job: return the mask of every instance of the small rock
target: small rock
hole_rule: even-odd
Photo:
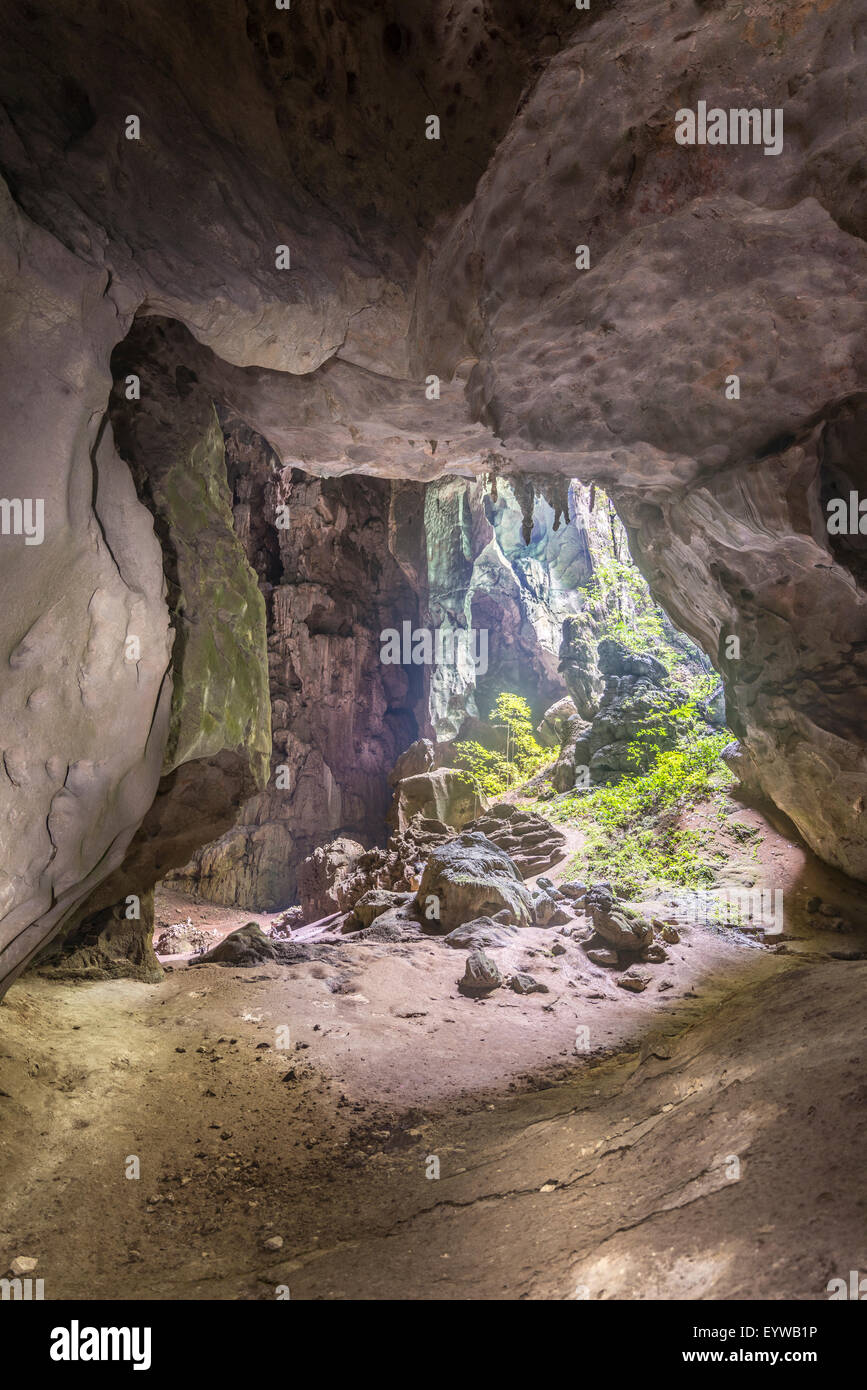
[[[263,1248],[270,1251],[279,1251],[283,1246],[283,1237],[279,1236],[273,1236],[266,1239],[263,1243]]]
[[[511,979],[511,989],[517,993],[525,995],[536,992],[549,993],[548,987],[544,984],[535,980],[531,975],[522,972],[518,972]]]
[[[632,968],[627,971],[617,979],[618,986],[628,991],[637,993],[645,990],[650,982],[650,976],[644,972],[641,972]]]
[[[665,963],[669,959],[668,954],[661,945],[656,944],[649,947],[644,953],[643,958],[646,963],[657,964]]]
[[[572,881],[561,884],[559,890],[561,894],[573,900],[577,900],[583,898],[588,890],[586,885],[577,881]]]
[[[619,959],[617,954],[614,950],[598,949],[591,949],[586,952],[588,959],[593,963],[602,967],[616,967],[619,963]]]
[[[486,993],[502,985],[503,978],[496,963],[489,958],[482,949],[474,949],[468,956],[464,975],[458,984],[459,992],[468,995],[477,995]]]
[[[566,947],[560,942],[555,942],[551,949],[552,956],[561,956],[566,954]]]
[[[12,1275],[16,1277],[31,1275],[37,1267],[39,1258],[23,1256],[19,1256],[13,1260],[10,1267]]]
[[[660,931],[660,935],[665,942],[672,945],[680,943],[680,937],[679,933],[673,926],[667,925],[663,925]]]

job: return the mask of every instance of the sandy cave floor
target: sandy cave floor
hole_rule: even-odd
[[[83,984],[27,976],[12,988],[0,1013],[0,1262],[35,1254],[48,1298],[274,1299],[282,1285],[296,1298],[824,1298],[828,1278],[865,1265],[867,1186],[863,1174],[867,960],[831,958],[867,948],[867,921],[858,888],[827,869],[751,809],[738,806],[737,819],[762,829],[757,871],[786,890],[785,939],[771,948],[725,928],[689,925],[645,993],[630,995],[555,929],[526,929],[517,945],[493,953],[504,973],[526,967],[550,992],[523,997],[503,988],[482,1002],[458,994],[465,953],[431,940],[394,945],[348,939],[322,945],[316,961],[246,970],[178,961],[157,986],[122,980]],[[268,915],[222,909],[173,894],[159,897],[159,916],[227,930]],[[856,926],[848,936],[807,932],[803,902],[812,892],[832,895]],[[140,1180],[124,1176],[129,1154],[141,1159]],[[272,1236],[283,1237],[279,1252],[263,1248]],[[427,1177],[436,1156],[441,1177]]]

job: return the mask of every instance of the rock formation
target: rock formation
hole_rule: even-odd
[[[564,854],[565,836],[547,820],[516,805],[505,803],[497,803],[466,827],[470,831],[480,833],[500,848],[505,850],[523,878],[530,878],[562,859]]]
[[[555,650],[561,595],[584,564],[578,527],[558,542],[572,477],[609,489],[655,597],[718,666],[743,768],[829,863],[866,878],[864,682],[867,634],[863,535],[828,533],[827,502],[865,488],[867,201],[862,173],[867,63],[860,2],[734,7],[683,0],[575,7],[453,4],[336,10],[223,0],[210,10],[137,5],[134,35],[121,9],[37,0],[5,7],[0,23],[0,249],[3,277],[0,396],[8,404],[0,543],[3,760],[0,981],[8,983],[58,931],[68,940],[222,835],[185,878],[225,901],[285,902],[295,889],[298,862],[326,835],[361,832],[360,810],[383,822],[393,759],[421,734],[428,696],[433,727],[452,735],[460,712],[489,697],[480,668],[418,675],[377,662],[378,633],[396,617],[490,631],[489,671],[509,683],[525,672],[544,709],[564,693]],[[707,98],[784,112],[783,148],[678,144],[675,113]],[[297,532],[270,533],[262,507],[287,501]],[[283,817],[275,770],[291,769],[293,816]],[[44,537],[21,529],[41,502]],[[449,545],[435,554],[439,509]]]
[[[416,897],[417,908],[432,922],[437,922],[444,933],[482,916],[495,916],[503,911],[508,915],[510,925],[529,926],[534,920],[532,899],[509,856],[480,833],[464,832],[456,838],[433,850],[425,866]]]

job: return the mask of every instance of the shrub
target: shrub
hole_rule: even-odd
[[[504,692],[499,695],[489,716],[491,724],[508,725],[508,758],[500,753],[486,748],[476,741],[463,741],[455,744],[456,764],[467,772],[478,790],[488,796],[495,797],[526,780],[540,767],[551,758],[551,754],[539,745],[533,734],[531,710],[526,700],[517,695]]]

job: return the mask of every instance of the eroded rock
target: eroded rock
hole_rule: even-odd
[[[503,978],[497,964],[488,957],[482,949],[473,949],[467,958],[464,975],[457,986],[462,994],[473,996],[483,995],[503,985]]]
[[[523,878],[531,877],[562,859],[565,837],[562,832],[542,817],[510,803],[500,802],[489,808],[488,812],[467,825],[468,830],[483,834],[492,842],[506,851]]]
[[[514,926],[530,926],[534,919],[532,899],[507,853],[478,832],[464,832],[454,839],[433,850],[424,869],[416,900],[420,913],[431,898],[436,899],[441,930],[445,933],[483,916],[491,916],[506,910]]]

